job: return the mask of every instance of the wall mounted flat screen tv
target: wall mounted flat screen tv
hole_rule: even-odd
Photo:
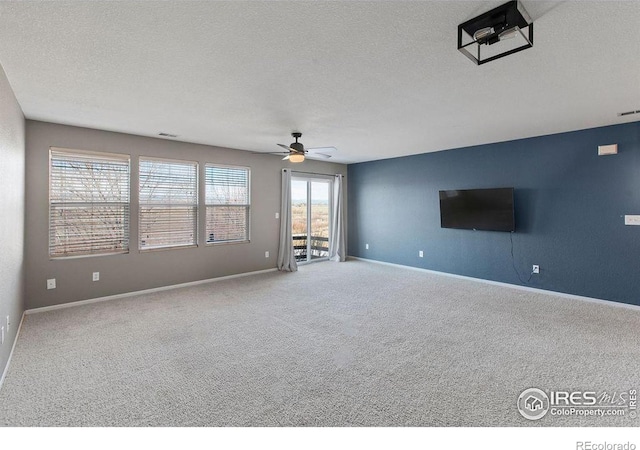
[[[495,188],[493,189],[449,190],[439,191],[441,220],[441,228],[447,228],[495,231],[515,231],[514,204],[514,188]]]

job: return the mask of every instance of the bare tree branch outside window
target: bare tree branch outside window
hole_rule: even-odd
[[[205,175],[206,229],[207,243],[243,241],[249,241],[250,205],[250,172],[249,168],[217,166],[208,163],[205,167]]]
[[[113,253],[124,253],[129,251],[129,223],[130,205],[129,189],[130,163],[128,155],[71,151],[52,149],[50,153],[50,181],[49,252],[51,257],[63,257]]]
[[[197,180],[198,166],[197,162],[164,160],[149,158],[140,158],[139,181],[139,246],[140,250],[197,245],[198,185]]]

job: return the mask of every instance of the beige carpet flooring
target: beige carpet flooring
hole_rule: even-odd
[[[5,383],[0,392],[0,424],[6,426],[565,426],[639,426],[640,420],[629,417],[545,417],[535,423],[522,418],[515,407],[518,395],[526,388],[585,390],[619,392],[640,387],[640,311],[597,304],[360,261],[342,263],[322,262],[301,267],[298,273],[268,273],[26,316]]]

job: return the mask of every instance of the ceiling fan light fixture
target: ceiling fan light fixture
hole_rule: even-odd
[[[305,149],[302,143],[298,142],[298,140],[303,134],[294,130],[291,134],[295,141],[289,145],[277,144],[276,145],[286,150],[286,152],[277,152],[280,154],[284,153],[286,155],[282,160],[288,160],[293,163],[300,163],[304,161],[309,150]],[[335,147],[318,147],[310,149],[312,154],[311,159],[326,159],[331,158],[331,155],[323,152],[328,152],[334,150],[336,150]]]

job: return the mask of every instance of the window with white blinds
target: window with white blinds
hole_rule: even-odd
[[[85,152],[51,148],[50,154],[49,227],[49,253],[52,258],[114,253],[125,253],[129,251],[129,220],[130,208],[129,199],[130,159],[128,155]]]
[[[187,246],[193,246],[197,244],[198,189],[198,162],[153,159],[141,157],[139,171],[139,246],[140,250]]]
[[[249,168],[217,166],[210,164],[205,164],[205,179],[206,227],[207,243],[242,241],[249,241],[250,188],[250,172]]]

